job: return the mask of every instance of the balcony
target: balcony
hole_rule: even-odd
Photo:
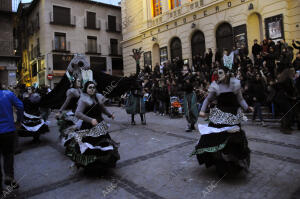
[[[116,24],[116,26],[110,25],[109,26],[108,22],[106,22],[106,31],[109,32],[121,33],[122,31],[122,24]]]
[[[67,40],[66,45],[61,44],[59,45],[55,43],[55,40],[52,40],[52,51],[55,52],[60,52],[69,53],[70,51],[70,41],[68,41]]]
[[[14,46],[13,45],[13,41],[8,41],[0,40],[0,56],[11,56],[15,55],[13,53]]]
[[[54,18],[53,12],[50,12],[49,15],[50,20],[50,24],[57,25],[66,26],[75,27],[76,25],[76,16],[70,16],[70,19],[68,20],[58,20]],[[63,16],[59,16],[61,17],[56,17],[60,19],[63,18],[65,17]]]
[[[96,46],[98,47],[96,47],[88,46],[87,42],[85,45],[85,49],[86,53],[84,54],[89,54],[93,55],[91,54],[97,55],[101,55],[101,45],[100,44]]]
[[[84,18],[84,28],[87,29],[97,30],[101,30],[101,21],[99,20],[95,20],[95,24],[94,25],[90,25],[87,20],[87,18]]]
[[[119,49],[114,47],[111,47],[110,45],[109,50],[109,56],[113,56],[122,57],[122,50],[120,47]]]

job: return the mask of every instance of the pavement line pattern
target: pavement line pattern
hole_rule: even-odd
[[[247,139],[250,141],[254,141],[255,142],[271,144],[286,147],[296,149],[300,149],[300,145],[288,144],[281,142],[268,140],[259,138],[249,137],[247,135]],[[175,133],[165,132],[166,131],[162,132],[158,131],[145,127],[143,127],[144,129],[152,131],[152,132],[162,134],[171,136],[185,139],[190,140],[197,140],[198,142],[198,139],[189,137],[188,136],[173,134]]]
[[[188,146],[195,143],[195,141],[186,141],[188,142],[181,143],[167,148],[162,150],[151,153],[141,156],[121,162],[118,165],[117,163],[117,168],[121,168],[127,166],[143,161],[160,156],[161,155],[171,152],[173,150],[187,146]]]
[[[128,180],[117,175],[114,175],[114,176],[117,180],[119,185],[128,192],[135,196],[136,197],[140,199],[166,199],[158,195],[157,194],[150,191],[143,187],[136,184],[135,183]]]
[[[300,160],[298,159],[294,159],[292,158],[279,155],[267,153],[259,151],[251,150],[252,153],[256,155],[266,156],[267,157],[275,159],[280,160],[287,162],[298,164],[300,164]]]
[[[80,181],[83,180],[83,177],[78,175],[74,175],[76,176],[73,176],[63,180],[55,182],[51,184],[45,185],[23,192],[17,194],[17,198],[20,199],[24,199],[45,193],[50,191],[55,190],[59,188],[64,187],[69,185]]]
[[[170,152],[176,149],[191,145],[198,141],[197,139],[182,135],[179,135],[167,132],[160,132],[143,126],[143,129],[152,131],[152,132],[185,139],[190,141],[184,142],[180,144],[175,145],[162,150],[151,153],[134,158],[118,163],[116,168],[120,168],[132,165],[142,161],[157,157]],[[80,181],[86,179],[84,176],[76,175],[66,179],[46,185],[42,186],[17,194],[18,198],[26,198],[42,194],[43,193],[58,189],[66,186]],[[120,186],[128,192],[140,199],[164,199],[164,198],[150,191],[145,188],[117,175],[114,175],[118,181]],[[253,154],[258,155],[265,156],[271,158],[296,164],[300,164],[300,160],[278,155],[257,151],[252,150]],[[290,144],[286,144],[281,142],[271,141],[258,138],[248,138],[252,141],[265,143],[298,149],[300,148],[299,146]],[[62,146],[57,143],[54,143],[48,140],[47,139],[47,144],[40,145],[40,147],[47,146],[47,145],[61,153],[64,151]],[[129,129],[130,127],[126,125],[122,124],[123,128],[114,130],[109,132],[114,132],[122,130]]]

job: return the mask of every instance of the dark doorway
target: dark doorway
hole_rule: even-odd
[[[90,64],[92,68],[99,71],[106,72],[107,68],[106,67],[106,57],[92,57],[91,55],[90,60]]]
[[[170,49],[171,47],[171,58],[172,60],[176,58],[176,57],[180,57],[178,58],[182,59],[182,49],[181,42],[179,38],[174,38],[173,40],[172,38]]]
[[[231,49],[232,51],[233,43],[233,33],[231,25],[227,23],[222,23],[217,29],[216,34],[217,48],[221,51],[219,52],[223,52],[224,49],[228,49],[230,53]]]
[[[205,40],[203,32],[199,31],[196,31],[193,35],[191,40],[192,54],[193,57],[197,55],[199,55],[203,56],[205,51]]]

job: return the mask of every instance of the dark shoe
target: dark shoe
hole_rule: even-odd
[[[192,125],[191,128],[192,130],[196,130],[195,125]]]
[[[22,150],[20,149],[16,149],[14,153],[15,155],[18,154],[22,153]]]
[[[12,178],[8,177],[6,177],[4,181],[4,184],[7,185],[11,186],[13,189],[18,189],[19,188],[19,184]]]
[[[191,132],[192,130],[193,129],[189,126],[188,126],[185,131],[186,132]]]
[[[39,138],[34,138],[32,141],[33,144],[40,144],[41,142]]]
[[[146,121],[142,121],[142,125],[146,125]]]
[[[131,125],[136,125],[135,121],[131,121]]]

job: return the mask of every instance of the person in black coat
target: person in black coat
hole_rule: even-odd
[[[257,39],[254,40],[254,45],[252,47],[252,52],[254,60],[255,62],[257,58],[257,55],[261,53],[262,49],[262,47],[257,43]]]
[[[276,77],[275,76],[275,67],[276,69],[275,61],[276,57],[275,55],[274,48],[272,47],[270,47],[270,49],[268,53],[264,53],[264,59],[266,62],[266,66],[268,67],[269,71],[271,74],[272,78]]]
[[[249,92],[254,104],[254,111],[252,120],[254,121],[256,117],[256,114],[258,114],[262,126],[264,126],[264,124],[261,111],[261,107],[264,102],[265,96],[265,85],[263,80],[260,74],[258,73],[257,73],[254,80],[250,81],[249,90]]]
[[[291,59],[289,53],[288,53],[286,48],[283,48],[283,50],[279,58],[278,71],[278,73],[280,73],[286,69],[289,68],[291,61]]]
[[[296,104],[296,89],[293,78],[295,76],[293,75],[294,71],[290,69],[286,69],[280,74],[278,82],[275,86],[277,93],[274,101],[275,101],[280,109],[281,113],[285,114],[281,120],[281,129],[285,132],[283,133],[288,133],[290,134],[291,127],[293,123],[294,118],[296,109],[292,107]]]
[[[212,63],[212,59],[213,55],[212,50],[210,47],[208,50],[208,53],[205,54],[205,64],[210,67],[211,67]]]

